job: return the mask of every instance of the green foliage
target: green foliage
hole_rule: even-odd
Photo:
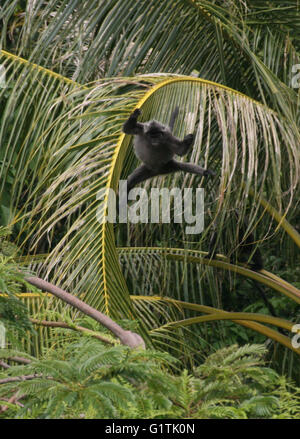
[[[238,207],[250,217],[249,228],[266,261],[266,269],[299,287],[299,271],[296,267],[296,247],[288,236],[280,233],[270,214],[248,192],[249,186],[258,196],[263,196],[296,228],[299,215],[299,105],[297,91],[291,87],[292,66],[299,63],[300,48],[298,34],[299,9],[295,1],[277,2],[205,1],[166,0],[158,5],[156,0],[127,0],[101,0],[29,2],[14,0],[3,4],[0,15],[0,46],[11,53],[1,52],[1,64],[5,67],[7,87],[0,90],[0,225],[13,224],[13,230],[24,255],[43,254],[39,272],[96,308],[108,312],[115,318],[134,317],[150,332],[175,319],[175,312],[142,304],[135,315],[128,294],[161,295],[229,310],[269,313],[266,303],[249,280],[215,267],[194,266],[184,260],[171,266],[164,253],[161,260],[151,253],[150,246],[192,249],[207,252],[212,226],[225,231],[225,237],[219,236],[218,252],[228,257],[238,244],[238,224],[231,217],[232,208]],[[120,177],[126,177],[136,163],[128,139],[119,144],[122,123],[133,107],[139,105],[148,88],[172,76],[149,76],[149,72],[192,73],[219,84],[203,83],[198,85],[186,82],[165,85],[143,103],[144,116],[166,121],[170,107],[178,104],[182,112],[177,124],[178,135],[188,128],[195,131],[197,140],[190,158],[213,166],[217,173],[216,178],[199,182],[206,190],[206,227],[204,233],[194,239],[185,236],[178,225],[136,225],[113,231],[109,225],[99,225],[97,214],[105,212],[96,196],[102,188],[115,187]],[[230,322],[196,325],[189,331],[174,331],[174,344],[184,367],[221,346],[231,343],[262,343],[266,337]],[[0,292],[7,294],[0,302],[0,316],[10,328],[27,328],[26,310],[14,294],[25,290],[26,283],[16,267],[10,251],[0,248]],[[248,416],[258,404],[262,407],[257,416],[265,415],[264,406],[275,408],[273,397],[253,395],[240,406],[216,405],[216,416]],[[298,304],[268,288],[266,294],[277,315],[296,322],[299,318]],[[144,259],[138,265],[133,255],[129,255],[124,267],[125,282],[118,264],[114,241],[121,247],[147,246]],[[142,400],[137,398],[128,402],[134,417],[168,410],[170,402],[158,405],[152,399]],[[277,344],[268,342],[277,353],[276,367],[299,377],[299,361],[289,361]],[[200,181],[176,175],[171,182],[190,187]],[[89,404],[84,417],[96,417],[100,409]],[[161,338],[164,348],[171,349],[165,332]],[[39,407],[31,406],[31,416],[41,416]],[[191,384],[189,374],[181,377],[184,383]],[[148,75],[129,78],[125,76],[141,73]],[[87,88],[82,84],[96,80]],[[169,185],[168,177],[159,180]],[[67,407],[72,406],[72,395]],[[226,90],[223,84],[235,90]]]
[[[3,376],[17,376],[37,374],[35,379],[16,383],[19,393],[26,395],[25,407],[18,412],[17,417],[30,417],[32,411],[39,417],[53,418],[64,417],[68,418],[79,417],[84,413],[90,417],[92,411],[95,417],[119,417],[126,414],[126,408],[140,399],[150,399],[152,408],[151,415],[168,403],[165,394],[175,393],[174,383],[169,383],[169,375],[163,370],[163,365],[175,361],[165,353],[138,350],[134,351],[125,346],[105,347],[100,343],[82,337],[79,341],[70,345],[60,353],[60,358],[53,356],[39,360],[33,360],[29,365],[11,367]],[[1,384],[0,391],[2,396],[17,388],[15,383]],[[143,396],[138,396],[141,391]],[[6,351],[7,356],[10,351]]]
[[[275,390],[274,395],[279,396],[278,400],[279,404],[279,408],[276,415],[274,414],[273,418],[282,419],[296,418],[299,419],[300,417],[299,412],[300,414],[300,388],[295,386],[290,383],[288,383],[285,377],[279,377],[279,387]]]
[[[24,335],[26,330],[31,329],[32,331],[32,326],[28,318],[28,311],[26,307],[16,295],[24,291],[24,288],[28,288],[32,289],[24,279],[24,274],[19,269],[14,259],[17,251],[16,247],[7,240],[8,230],[0,226],[0,320],[4,323],[7,330],[6,334],[8,338],[13,337],[13,329]]]
[[[14,366],[0,374],[0,398],[6,398],[13,394],[23,395],[22,400],[23,407],[10,407],[6,416],[16,418],[254,418],[299,418],[300,408],[299,388],[295,388],[271,369],[265,366],[263,360],[266,350],[262,345],[231,346],[220,350],[209,356],[203,364],[190,373],[186,370],[179,374],[175,367],[178,362],[168,355],[157,351],[132,350],[124,346],[105,347],[101,343],[82,336],[78,341],[57,352],[49,352],[40,361],[31,357],[31,364]],[[32,379],[3,383],[4,379],[22,376]],[[1,350],[2,359],[13,354],[10,350]],[[13,355],[24,355],[14,351]]]

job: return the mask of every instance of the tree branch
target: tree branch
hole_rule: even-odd
[[[96,310],[87,304],[76,297],[57,287],[46,281],[37,277],[29,277],[24,279],[32,285],[33,285],[44,291],[46,291],[54,295],[69,304],[83,313],[89,316],[101,324],[111,331],[115,336],[119,338],[122,344],[127,345],[132,348],[140,347],[145,348],[145,344],[144,341],[140,335],[123,329],[120,326],[107,316]]]
[[[75,326],[77,325],[72,326],[64,322],[45,321],[45,320],[40,321],[40,320],[30,318],[30,321],[35,324],[47,327],[57,327],[69,329],[85,333],[89,333],[90,334],[94,337],[105,343],[112,345],[113,345],[113,342],[106,338],[97,334],[93,331],[87,328],[80,326]]]
[[[0,361],[0,366],[4,368],[5,369],[11,368],[10,367],[10,365],[1,360]]]
[[[1,399],[7,401],[8,403],[17,405],[21,407],[23,407],[25,406],[18,401],[25,395],[18,396],[18,392],[15,394],[10,398],[9,399],[3,398]],[[5,405],[1,407],[0,408],[0,413],[2,413],[6,411],[9,407],[10,406]]]
[[[11,361],[13,361],[19,363],[26,364],[30,364],[31,362],[31,360],[29,359],[17,356],[13,356],[15,357],[8,357],[7,359]]]
[[[16,382],[28,380],[32,380],[33,379],[42,377],[42,374],[33,374],[31,375],[26,375],[22,376],[10,377],[2,379],[0,379],[0,384],[5,384],[11,382]],[[51,377],[46,377],[47,379],[51,379]]]

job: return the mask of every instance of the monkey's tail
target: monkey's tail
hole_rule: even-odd
[[[178,115],[179,111],[179,107],[177,106],[173,111],[170,119],[169,126],[171,131],[173,131],[174,125]]]

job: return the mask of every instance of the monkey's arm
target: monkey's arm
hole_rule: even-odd
[[[143,134],[144,130],[143,124],[138,122],[137,120],[139,115],[141,114],[141,110],[140,109],[136,109],[129,117],[127,121],[124,123],[123,128],[123,132],[126,134],[136,135],[139,134]]]
[[[178,139],[174,137],[174,141],[171,143],[170,147],[174,154],[181,156],[185,155],[188,152],[192,145],[194,140],[194,136],[193,134],[189,134],[181,141]]]

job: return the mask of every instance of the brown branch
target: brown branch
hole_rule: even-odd
[[[105,343],[112,345],[114,344],[113,342],[106,338],[97,334],[93,331],[87,328],[80,326],[75,326],[77,325],[72,326],[64,322],[45,321],[45,320],[40,321],[40,320],[30,318],[30,321],[35,324],[47,327],[57,327],[69,329],[85,333],[87,333]]]
[[[54,295],[69,304],[83,313],[89,316],[101,324],[111,331],[115,336],[119,338],[122,344],[127,345],[132,348],[139,347],[145,348],[145,344],[144,341],[140,335],[132,332],[131,331],[127,331],[122,328],[110,318],[102,313],[96,310],[89,305],[74,296],[44,280],[37,277],[29,277],[24,279],[29,283],[35,286],[44,291],[46,291]]]
[[[30,364],[32,360],[17,356],[13,356],[15,357],[7,357],[7,360],[13,361],[19,363],[26,364]],[[0,361],[0,366],[1,366],[5,369],[7,369],[11,367],[12,366],[8,364],[1,360]],[[0,358],[1,356],[1,350],[0,352]]]
[[[16,382],[28,380],[32,380],[33,379],[42,377],[42,374],[33,374],[31,375],[26,375],[22,376],[10,377],[2,379],[0,379],[0,384],[5,384],[11,382]],[[51,379],[51,377],[47,377],[45,378]]]
[[[31,360],[29,359],[17,356],[13,356],[15,357],[7,357],[7,360],[13,361],[19,363],[26,364],[30,364],[31,362]],[[0,366],[1,366],[6,369],[10,368],[11,366],[3,361],[1,359],[0,361]],[[0,352],[0,358],[1,356],[1,350]]]
[[[1,360],[0,361],[0,366],[4,368],[5,369],[11,368],[10,367],[10,365]]]
[[[7,398],[3,398],[1,399],[8,402],[8,403],[17,405],[21,407],[24,407],[24,405],[19,402],[19,398],[20,399],[25,395],[22,395],[18,397],[18,391],[17,393],[12,396],[12,397],[8,399]],[[2,413],[6,411],[9,407],[6,405],[2,406],[0,406],[0,413]]]
[[[31,362],[31,360],[29,359],[17,356],[13,356],[15,357],[8,357],[8,360],[13,361],[19,363],[26,364],[30,364]]]

